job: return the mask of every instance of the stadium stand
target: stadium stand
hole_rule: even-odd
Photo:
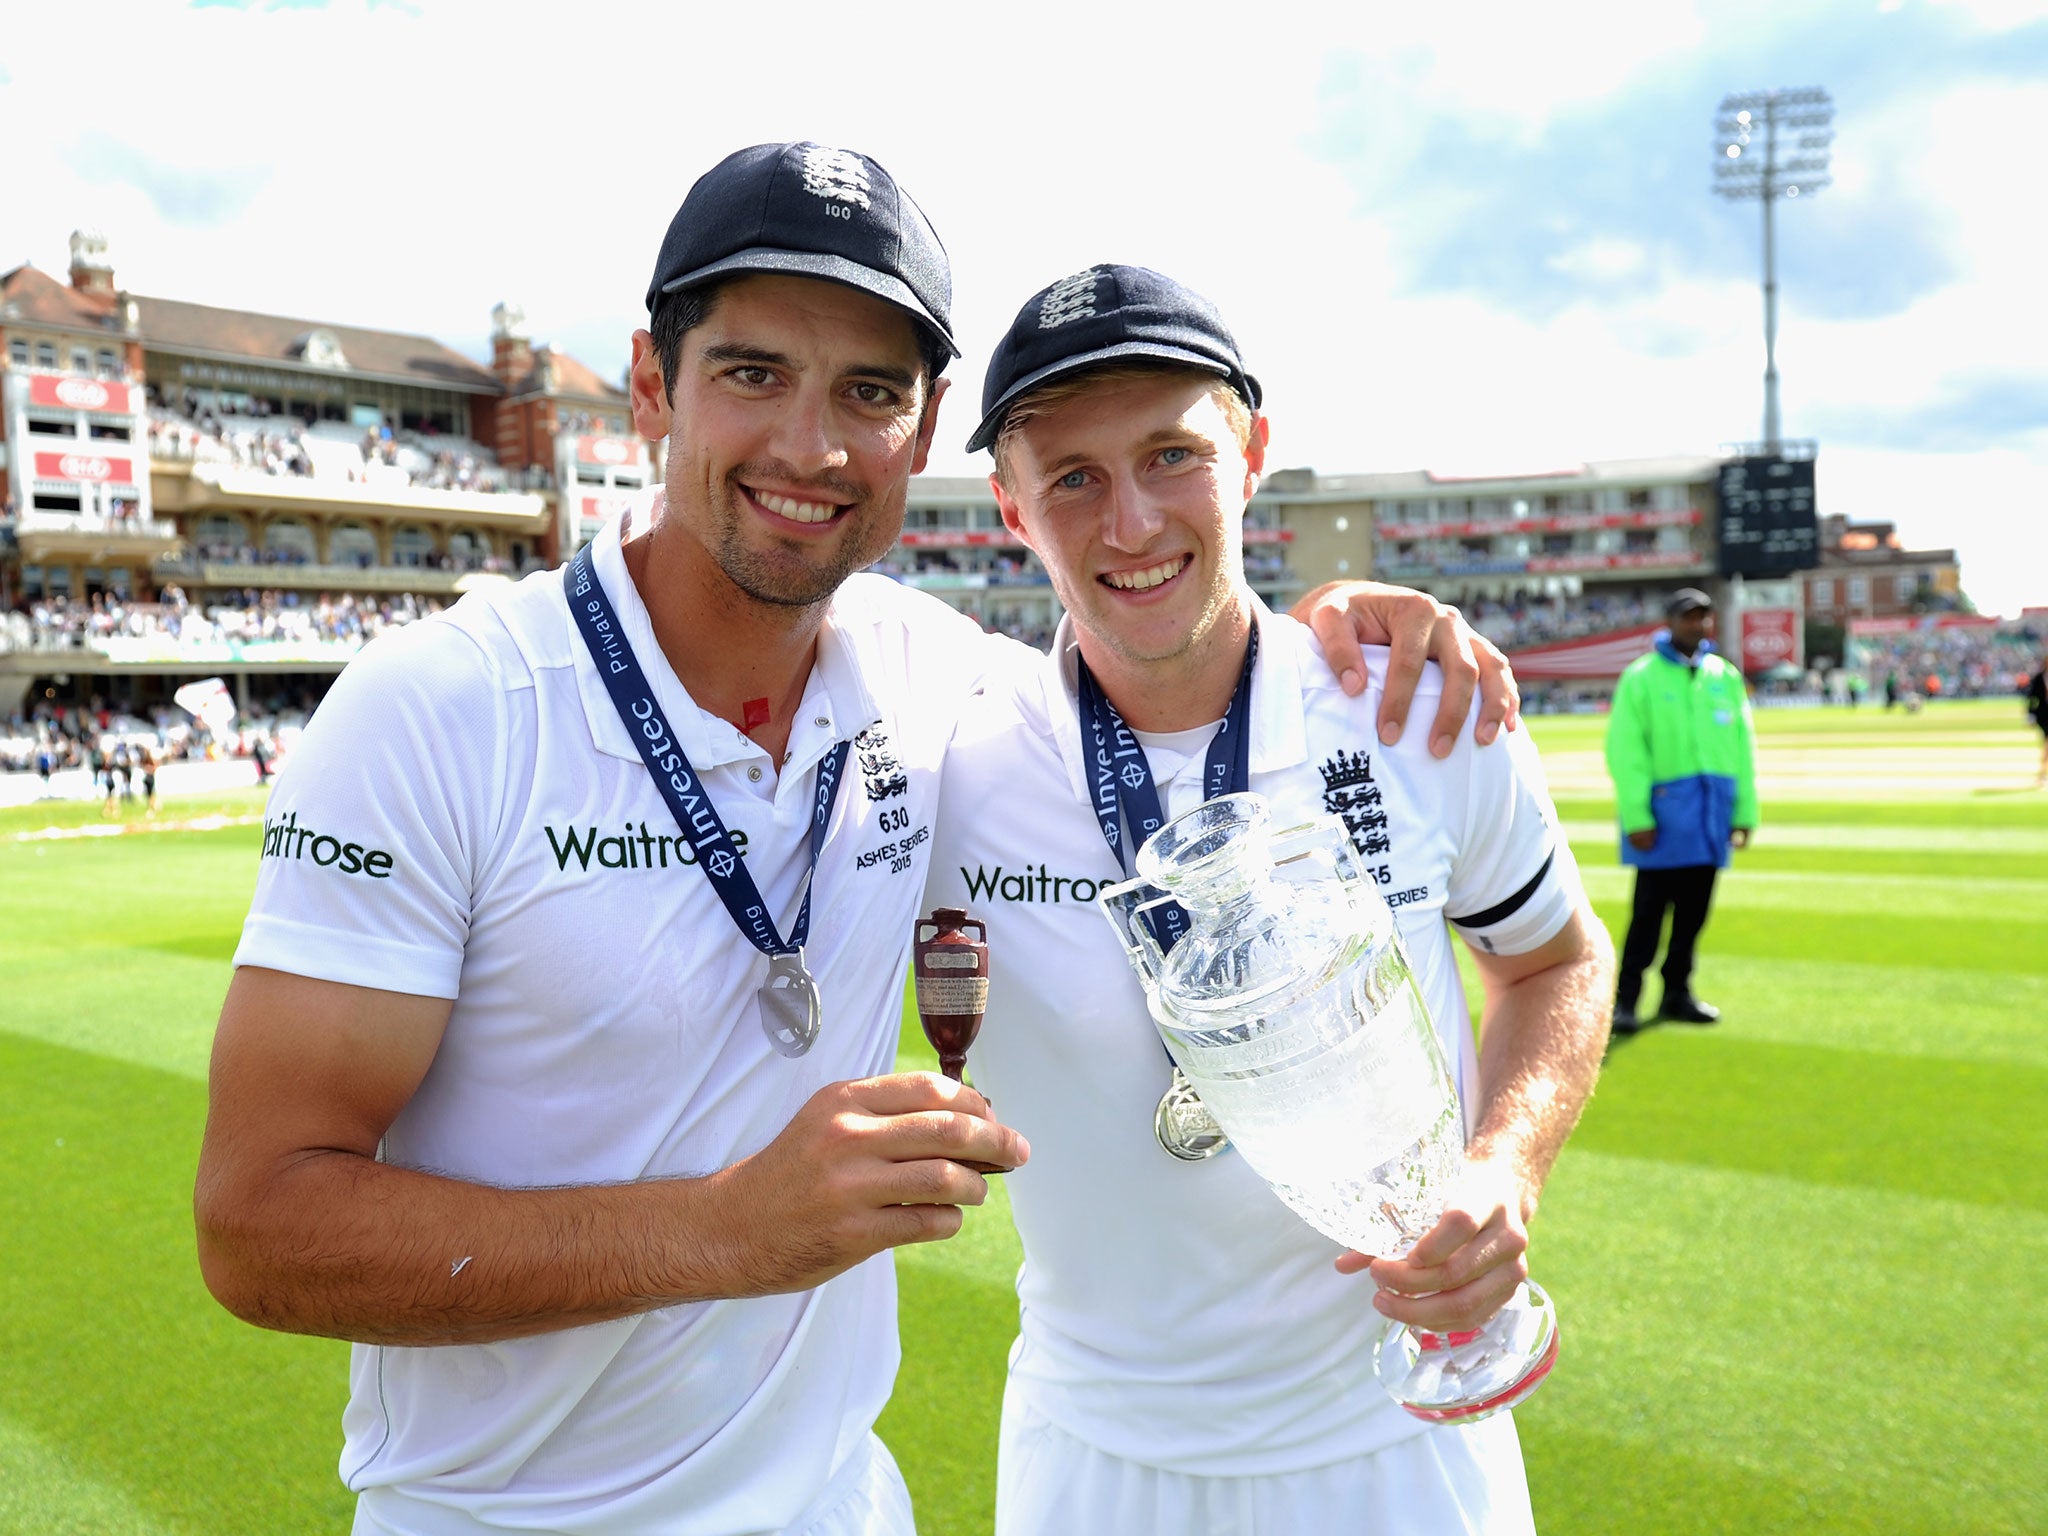
[[[0,523],[0,699],[0,722],[60,707],[146,719],[192,676],[223,675],[247,701],[317,695],[368,635],[451,602],[471,585],[553,566],[655,477],[653,452],[632,434],[624,391],[572,357],[531,341],[515,306],[494,309],[491,362],[483,366],[427,337],[145,297],[119,288],[104,239],[76,232],[67,283],[26,265],[0,276],[0,456],[6,492]]]
[[[659,448],[634,436],[625,392],[574,357],[532,339],[517,305],[493,307],[488,365],[422,336],[133,295],[117,285],[104,239],[74,232],[67,282],[25,265],[0,275],[0,726],[5,757],[101,717],[161,736],[183,716],[167,702],[182,681],[227,678],[245,712],[280,719],[311,708],[333,676],[371,636],[454,602],[465,589],[557,566],[659,476]],[[1602,461],[1517,475],[1472,476],[1423,471],[1330,475],[1294,467],[1266,473],[1244,520],[1245,568],[1256,591],[1280,609],[1322,580],[1371,575],[1422,587],[1458,605],[1501,648],[1530,657],[1524,683],[1531,708],[1597,708],[1621,665],[1645,646],[1671,587],[1717,584],[1716,455]],[[1993,692],[2023,662],[2025,639],[1921,627],[1921,608],[1963,606],[1953,551],[1905,551],[1889,526],[1832,519],[1822,569],[1799,581],[1751,583],[1744,601],[1773,612],[1779,648],[1749,669],[1770,689],[1805,689],[1799,619],[1823,614],[1857,642],[1847,657],[1875,689],[1894,670],[1917,692]],[[986,478],[914,478],[899,542],[877,569],[1033,644],[1049,643],[1060,607],[1038,560],[1006,529]],[[1901,632],[1863,633],[1874,615]]]

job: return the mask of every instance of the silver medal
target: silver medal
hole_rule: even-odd
[[[769,956],[769,976],[758,992],[763,1030],[778,1053],[791,1058],[805,1055],[818,1037],[822,1014],[821,997],[815,981],[806,968],[801,948],[792,952]]]
[[[1155,1136],[1163,1149],[1177,1159],[1190,1162],[1205,1160],[1228,1150],[1231,1143],[1207,1107],[1203,1104],[1188,1080],[1177,1065],[1173,1069],[1172,1082],[1160,1101],[1155,1116]]]

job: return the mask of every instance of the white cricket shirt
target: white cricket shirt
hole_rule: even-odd
[[[386,1160],[501,1186],[557,1185],[709,1173],[761,1150],[822,1085],[891,1070],[911,935],[929,858],[940,759],[963,697],[1007,648],[943,604],[878,577],[854,577],[833,601],[782,770],[729,724],[696,708],[665,661],[625,565],[616,522],[594,542],[594,566],[667,718],[741,851],[781,933],[788,934],[808,863],[815,767],[839,741],[855,743],[817,866],[807,956],[823,995],[823,1031],[807,1056],[783,1059],[763,1035],[756,998],[767,960],[742,938],[681,836],[570,618],[560,570],[465,598],[444,614],[381,637],[337,680],[271,795],[257,890],[235,963],[455,1000],[443,1043],[427,1076],[384,1140]],[[784,1530],[865,1442],[898,1363],[893,1268],[884,1254],[805,1294],[681,1305],[596,1325],[476,1347],[354,1347],[341,1475],[391,1525],[440,1533],[490,1528],[712,1536]]]
[[[1229,1477],[1297,1471],[1373,1452],[1425,1427],[1394,1405],[1374,1379],[1369,1348],[1382,1328],[1369,1277],[1340,1275],[1330,1267],[1342,1248],[1291,1213],[1234,1151],[1201,1163],[1180,1163],[1157,1146],[1152,1121],[1171,1066],[1118,941],[1092,898],[1124,876],[1096,821],[1078,711],[1073,631],[1065,622],[1034,686],[993,687],[970,706],[947,756],[929,902],[962,906],[987,923],[991,978],[988,1013],[969,1060],[974,1080],[1032,1145],[1032,1160],[1006,1180],[1025,1255],[1019,1282],[1022,1321],[1008,1389],[1061,1429],[1112,1455],[1168,1470]],[[1347,699],[1306,629],[1261,607],[1251,706],[1250,787],[1272,801],[1279,829],[1324,812],[1338,813],[1396,915],[1471,1118],[1476,1053],[1445,916],[1471,917],[1465,933],[1504,954],[1535,949],[1564,925],[1578,898],[1578,879],[1525,732],[1479,751],[1468,727],[1449,760],[1431,758],[1420,726],[1387,749],[1376,738],[1379,687]],[[1199,804],[1207,731],[1146,739],[1168,816]],[[1415,721],[1434,715],[1440,679],[1431,666],[1413,702]]]

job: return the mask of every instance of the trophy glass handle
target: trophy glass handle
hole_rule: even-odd
[[[1149,994],[1156,989],[1159,972],[1164,963],[1164,955],[1148,924],[1139,919],[1143,911],[1171,899],[1161,887],[1142,879],[1131,879],[1097,891],[1097,904],[1114,931],[1130,962]]]
[[[1365,922],[1366,930],[1376,941],[1394,931],[1392,911],[1356,853],[1349,833],[1340,817],[1324,815],[1273,835],[1270,845],[1274,867],[1310,860],[1327,866]]]
[[[1269,844],[1273,863],[1276,867],[1321,852],[1326,854],[1338,879],[1348,886],[1372,886],[1357,858],[1348,833],[1340,819],[1333,816],[1320,816],[1309,821],[1273,834]]]

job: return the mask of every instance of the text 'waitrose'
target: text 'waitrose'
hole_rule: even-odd
[[[564,828],[559,834],[553,826],[543,826],[560,870],[565,870],[572,858],[581,870],[589,870],[593,857],[602,868],[643,869],[669,868],[672,862],[679,867],[692,867],[699,861],[695,849],[682,836],[652,832],[644,821],[635,833],[633,822],[627,821],[620,835],[602,836],[597,826]],[[730,834],[734,847],[743,857],[748,850],[745,831],[735,830]]]
[[[294,810],[283,820],[264,819],[265,833],[261,857],[300,860],[309,859],[322,868],[335,868],[344,875],[364,874],[377,879],[389,878],[393,865],[393,857],[388,851],[366,848],[363,844],[347,841],[300,826]]]
[[[1093,902],[1101,886],[1114,881],[1052,875],[1044,864],[1023,866],[1020,871],[1008,872],[1001,865],[994,868],[978,867],[973,872],[961,866],[960,873],[972,899],[1024,903]]]

